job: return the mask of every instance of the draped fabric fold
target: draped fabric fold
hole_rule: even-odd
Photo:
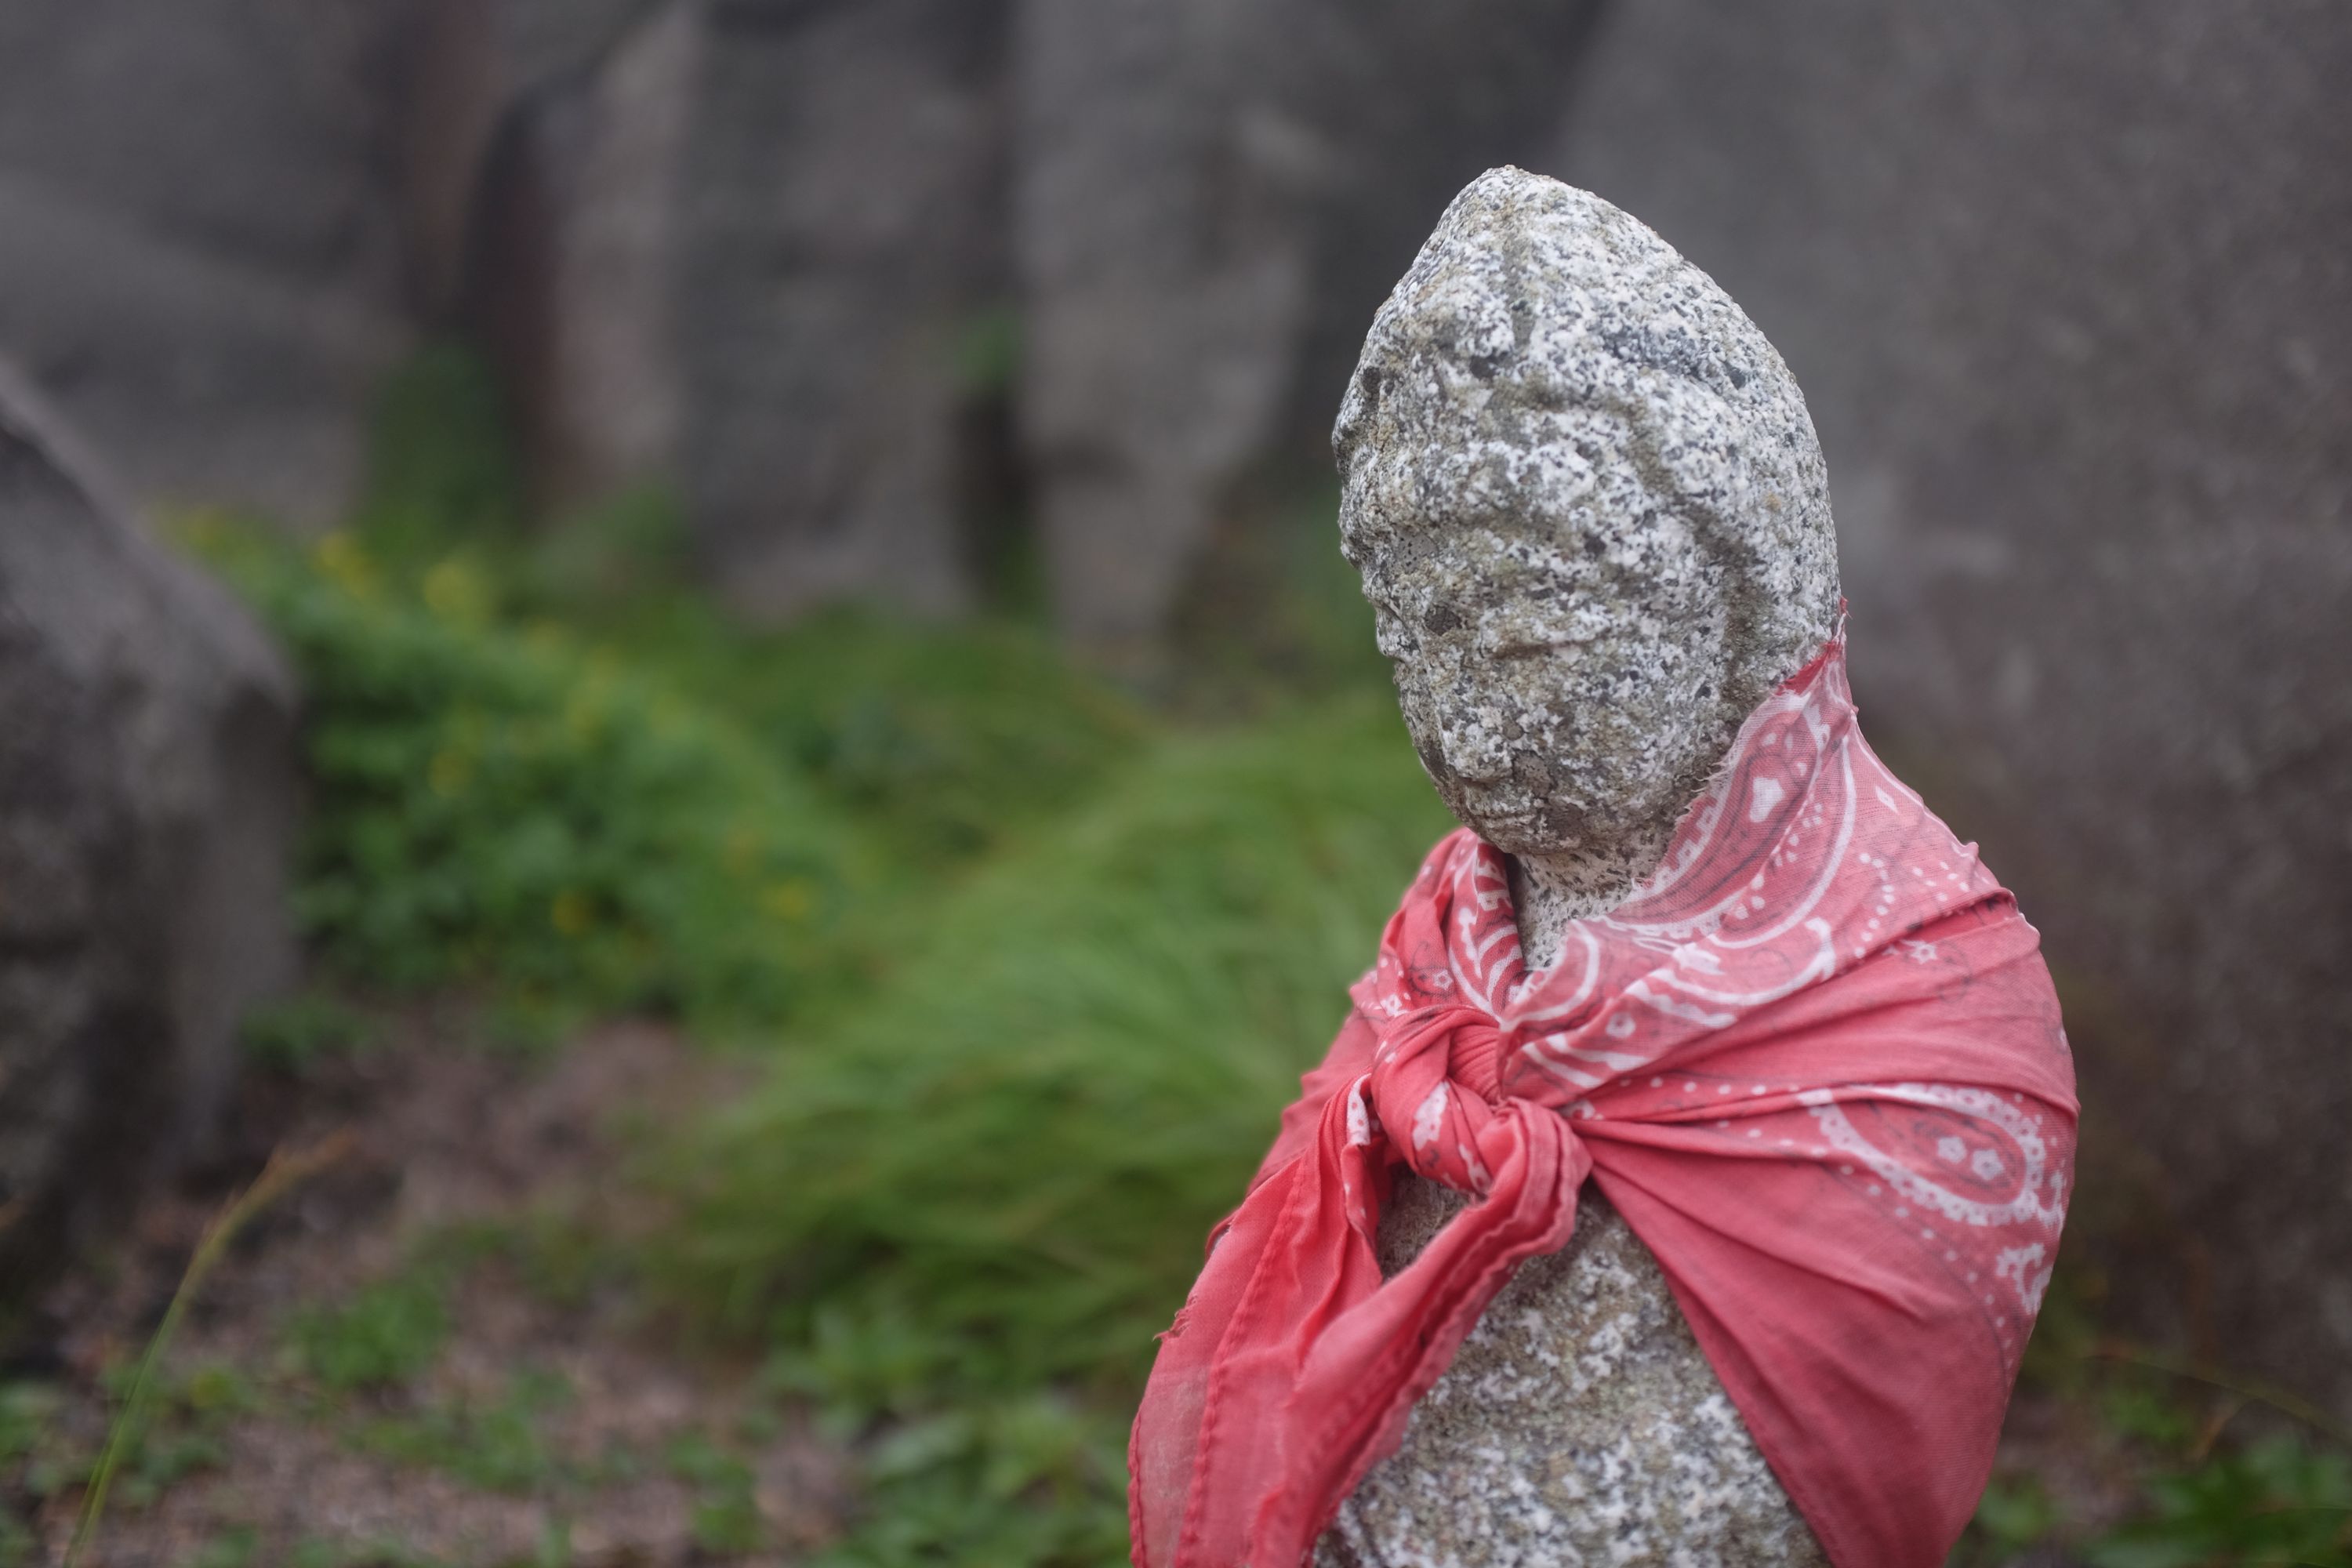
[[[1940,1563],[1972,1510],[2059,1238],[2076,1120],[2072,1066],[2036,934],[1979,861],[1869,752],[1857,729],[1838,641],[1749,716],[1715,783],[1684,816],[1660,869],[1620,909],[1571,925],[1557,964],[1533,973],[1522,963],[1504,858],[1465,830],[1438,843],[1391,921],[1330,1056],[1307,1077],[1250,1193],[1213,1235],[1203,1271],[1161,1346],[1130,1443],[1130,1525],[1139,1568],[1293,1568],[1372,1464],[1395,1449],[1408,1415],[1520,1262],[1567,1246],[1588,1173],[1657,1258],[1683,1311],[1769,1462],[1838,1568],[1926,1568]],[[1475,1197],[1394,1279],[1382,1280],[1373,1247],[1380,1215],[1400,1167]]]

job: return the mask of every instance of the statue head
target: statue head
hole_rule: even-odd
[[[1775,350],[1726,293],[1651,230],[1593,195],[1508,167],[1484,174],[1459,195],[1376,317],[1335,426],[1344,552],[1361,574],[1415,747],[1456,817],[1508,854],[1556,858],[1612,853],[1635,838],[1663,843],[1756,705],[1816,654],[1833,631],[1841,601],[1826,469],[1799,388]]]

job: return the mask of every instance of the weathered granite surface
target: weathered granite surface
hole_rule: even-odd
[[[1824,1561],[1806,1527],[1796,1518],[1676,1308],[1655,1260],[1606,1201],[1588,1188],[1570,1247],[1525,1266],[1488,1309],[1444,1375],[1413,1410],[1401,1458],[1369,1476],[1319,1545],[1317,1568],[1497,1568],[1501,1565],[1820,1563]],[[1406,1178],[1382,1220],[1380,1259],[1385,1275],[1401,1270],[1467,1200],[1420,1178]]]
[[[1782,361],[1730,298],[1646,227],[1594,196],[1519,170],[1499,169],[1465,188],[1376,319],[1333,434],[1343,477],[1342,546],[1362,574],[1414,743],[1448,807],[1540,879],[1607,904],[1655,863],[1678,816],[1755,704],[1821,647],[1836,617],[1839,581],[1825,472],[1801,395]]]
[[[1530,963],[1552,962],[1569,921],[1618,904],[1657,863],[1677,821],[1756,703],[1821,649],[1839,613],[1837,557],[1823,464],[1799,388],[1778,355],[1729,297],[1645,226],[1589,194],[1514,169],[1496,169],[1463,192],[1377,318],[1333,437],[1344,479],[1343,548],[1362,574],[1416,749],[1454,814],[1513,858],[1519,923]],[[1324,1568],[1469,1568],[1469,1564],[1820,1564],[1821,1551],[1751,1442],[1644,1247],[1590,1192],[1574,1244],[1522,1269],[1413,1415],[1398,1452],[1370,1471],[1319,1550]],[[1462,1199],[1406,1176],[1380,1232],[1386,1271],[1411,1259]]]

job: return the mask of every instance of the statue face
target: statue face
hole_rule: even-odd
[[[1341,509],[1343,547],[1360,572],[1415,749],[1450,810],[1489,842],[1512,854],[1550,855],[1589,849],[1680,811],[1727,746],[1748,704],[1731,689],[1726,647],[1731,585],[1671,496],[1656,493],[1627,456],[1629,432],[1606,411],[1565,409],[1542,415],[1528,446],[1502,451],[1471,427],[1420,447],[1412,463],[1383,462],[1359,445]]]
[[[1342,549],[1360,571],[1413,740],[1439,792],[1460,819],[1507,853],[1547,856],[1659,847],[1756,705],[1817,651],[1834,626],[1838,601],[1835,544],[1820,450],[1793,378],[1759,331],[1712,280],[1635,220],[1588,194],[1518,170],[1493,170],[1463,191],[1376,318],[1333,433],[1343,488]]]

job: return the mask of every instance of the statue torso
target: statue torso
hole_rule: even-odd
[[[1616,1212],[1588,1184],[1580,1198],[1575,1238],[1561,1253],[1528,1261],[1491,1304],[1445,1373],[1414,1408],[1399,1450],[1370,1471],[1318,1547],[1315,1568],[1827,1568],[1825,1556],[1766,1464],[1680,1312],[1656,1262]],[[1465,1201],[1462,1194],[1403,1173],[1378,1235],[1382,1272],[1391,1276],[1410,1262]]]

